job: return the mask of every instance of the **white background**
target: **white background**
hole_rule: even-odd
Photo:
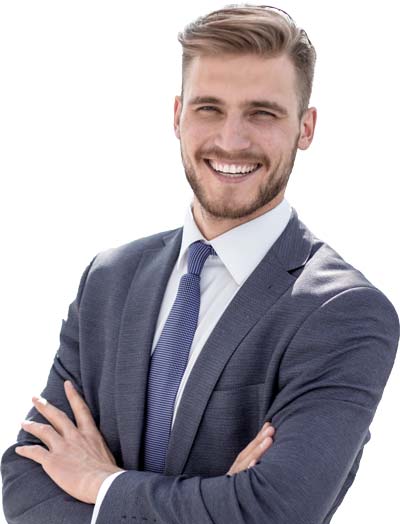
[[[75,294],[82,271],[97,252],[139,237],[180,226],[192,193],[182,171],[178,142],[173,133],[173,97],[180,92],[180,47],[175,35],[195,17],[224,5],[215,1],[156,1],[140,3],[132,1],[26,1],[10,0],[0,2],[0,101],[1,339],[1,452],[13,443],[20,425],[31,405],[31,395],[41,392],[57,348],[60,325]],[[313,102],[319,111],[315,141],[307,152],[299,152],[286,197],[313,232],[332,245],[348,261],[363,272],[400,309],[400,285],[398,277],[398,176],[399,137],[398,22],[391,10],[394,2],[351,2],[283,1],[278,6],[287,10],[308,33],[318,52]],[[398,498],[399,444],[399,367],[396,363],[371,429],[372,439],[366,447],[358,476],[332,522],[336,524],[381,522],[392,524],[399,522]]]

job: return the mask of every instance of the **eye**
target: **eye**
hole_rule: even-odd
[[[207,112],[218,111],[218,109],[216,107],[212,106],[202,106],[198,108],[197,111],[202,111]]]
[[[274,118],[276,117],[276,115],[270,112],[263,110],[257,110],[259,111],[255,111],[254,114],[256,116],[270,116]]]

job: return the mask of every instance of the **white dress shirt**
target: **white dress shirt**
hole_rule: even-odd
[[[206,341],[231,300],[246,280],[258,265],[286,227],[291,215],[291,207],[285,198],[281,203],[271,210],[256,218],[234,228],[209,241],[205,240],[197,226],[192,213],[192,205],[190,205],[185,216],[180,253],[170,276],[162,302],[153,339],[152,352],[155,348],[177,293],[180,279],[187,271],[188,246],[198,240],[202,240],[212,245],[218,256],[209,256],[206,260],[201,273],[200,286],[201,298],[198,323],[192,343],[186,368],[179,387],[175,401],[172,425],[173,426],[180,401],[190,373]],[[106,478],[99,491],[93,513],[91,524],[95,524],[101,504],[113,480],[123,472],[118,472]]]

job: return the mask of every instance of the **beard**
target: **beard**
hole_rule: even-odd
[[[275,198],[286,186],[293,168],[297,152],[297,144],[300,132],[288,158],[280,160],[276,167],[270,172],[267,180],[260,184],[257,194],[252,200],[240,206],[235,206],[224,199],[224,201],[217,201],[215,198],[207,196],[206,189],[197,176],[194,166],[187,157],[184,151],[181,142],[181,153],[182,161],[186,177],[197,199],[204,211],[213,217],[219,219],[239,219],[251,215],[261,208],[265,206]],[[261,169],[269,170],[271,165],[269,157],[264,155],[263,159],[241,155],[240,160],[250,163],[262,163]],[[215,149],[204,154],[202,153],[195,156],[199,163],[209,156],[213,157],[235,160],[232,156]]]

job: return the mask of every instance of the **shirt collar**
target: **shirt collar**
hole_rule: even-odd
[[[178,269],[183,270],[187,260],[187,251],[190,244],[198,240],[202,240],[206,243],[212,245],[222,262],[237,284],[241,286],[261,261],[288,224],[291,214],[291,207],[287,200],[283,199],[281,203],[271,210],[256,218],[238,226],[216,237],[210,241],[206,240],[198,228],[193,216],[191,203],[186,213],[184,223],[181,247],[178,259]]]

